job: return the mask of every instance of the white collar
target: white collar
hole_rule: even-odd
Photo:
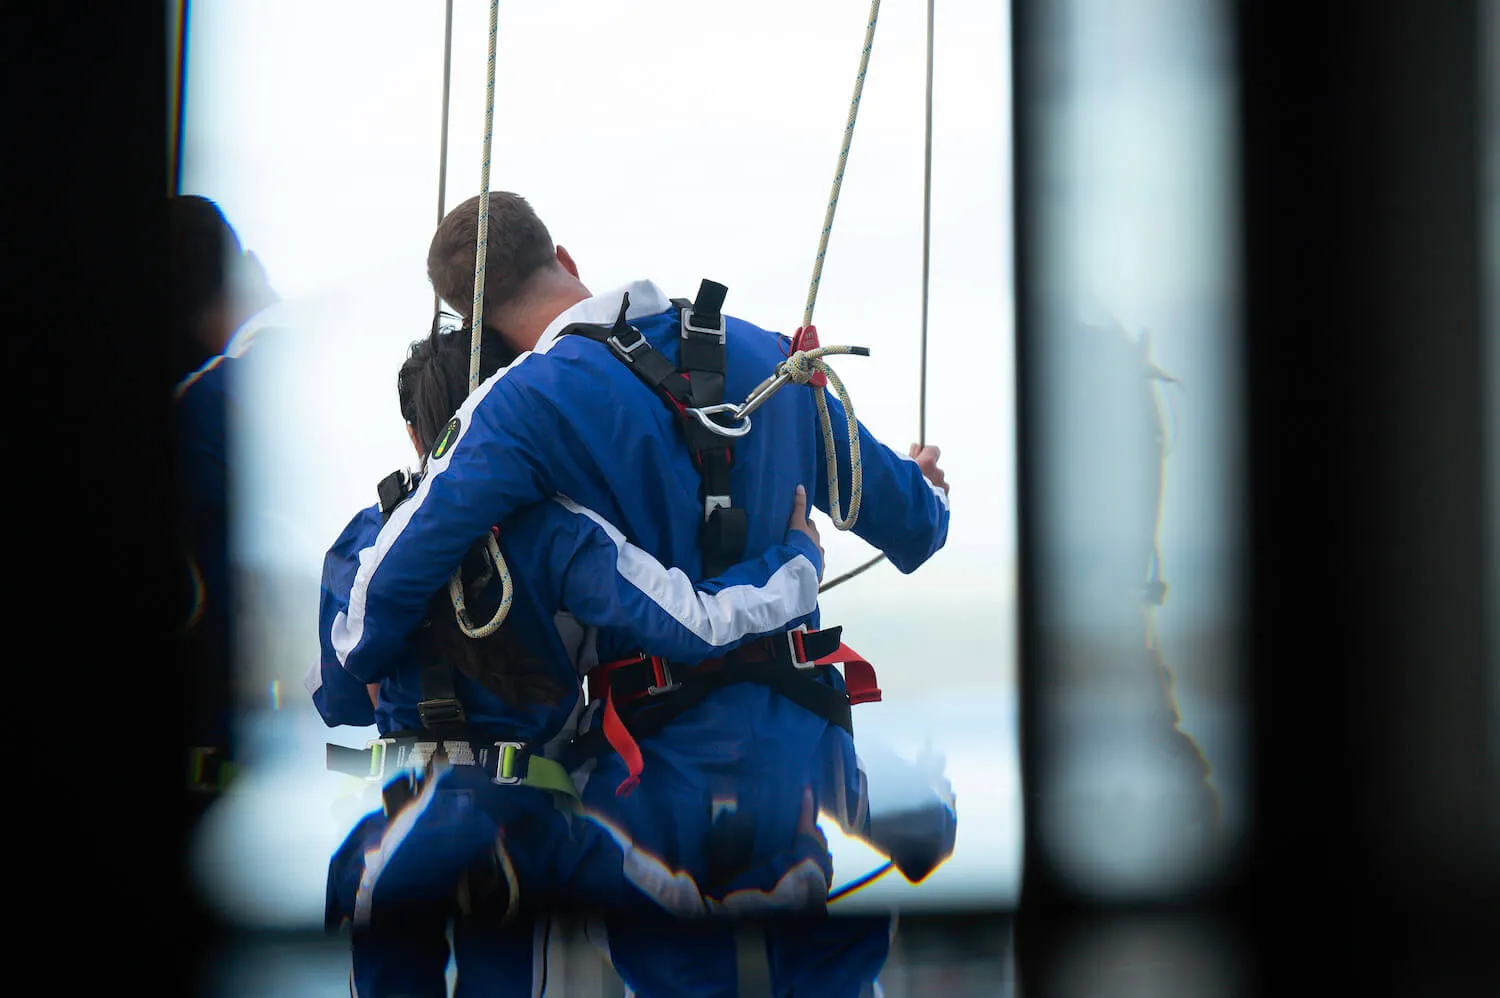
[[[665,294],[650,280],[638,280],[622,287],[587,298],[566,309],[547,326],[530,352],[544,355],[556,341],[561,330],[568,325],[575,323],[613,323],[617,317],[623,296],[629,294],[629,304],[626,314],[627,320],[665,312],[672,305]]]

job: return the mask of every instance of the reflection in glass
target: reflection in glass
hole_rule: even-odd
[[[1036,591],[1028,594],[1036,610],[1042,663],[1039,776],[1043,791],[1039,827],[1054,868],[1077,890],[1104,897],[1154,895],[1194,885],[1211,872],[1245,824],[1242,716],[1236,695],[1241,548],[1235,338],[1237,317],[1233,70],[1224,5],[1186,0],[1149,0],[1105,6],[1076,2],[1037,5],[1033,61],[1041,70],[1028,82],[1033,205],[1032,246],[1026,251],[1036,305],[1028,364],[1038,402],[1032,413]]]

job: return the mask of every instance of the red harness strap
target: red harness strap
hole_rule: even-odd
[[[817,665],[842,664],[846,689],[851,704],[882,701],[882,693],[878,686],[876,674],[873,666],[845,644],[841,643],[837,651],[832,654],[816,660]]]
[[[647,662],[651,665],[655,687],[666,693],[677,686],[665,661],[656,656],[635,656],[598,665],[587,675],[587,686],[590,700],[604,699],[605,704],[601,726],[605,739],[626,764],[628,776],[616,789],[616,796],[628,796],[639,784],[644,767],[644,758],[639,746],[619,715],[610,675],[618,669]],[[812,662],[817,666],[842,665],[848,702],[852,705],[882,700],[873,666],[845,644],[841,643],[834,652]],[[706,660],[692,667],[695,673],[703,675],[725,667],[737,653]],[[803,632],[791,631],[790,639],[799,659],[806,662],[803,650]],[[622,703],[633,703],[651,697],[651,692],[643,690],[624,696]],[[763,649],[753,644],[737,651],[754,659]]]
[[[616,796],[622,797],[627,796],[638,786],[644,766],[644,759],[637,743],[625,727],[616,710],[614,698],[606,695],[604,714],[602,725],[605,736],[610,744],[626,763],[628,772],[627,778],[615,789]]]
[[[626,797],[638,786],[644,766],[644,760],[639,746],[619,716],[608,675],[620,668],[638,663],[644,660],[651,664],[658,686],[669,685],[663,661],[657,656],[637,656],[599,665],[589,672],[587,679],[589,700],[605,699],[602,727],[606,739],[626,764],[628,776],[616,789],[616,796]],[[629,698],[627,702],[632,702],[648,695],[642,692]]]

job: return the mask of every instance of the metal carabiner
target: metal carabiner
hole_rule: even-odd
[[[790,375],[784,371],[779,370],[776,374],[765,380],[750,393],[745,402],[735,413],[736,419],[744,419],[763,404],[782,387],[790,381]]]
[[[689,408],[685,410],[694,415],[707,429],[721,436],[737,438],[745,435],[751,429],[750,414],[761,406],[782,387],[790,381],[790,375],[783,370],[779,370],[753,389],[743,404],[738,406],[731,403],[724,403],[698,408]],[[721,413],[729,413],[735,422],[743,422],[741,427],[726,427],[708,418]]]
[[[749,418],[744,418],[740,408],[732,403],[723,403],[705,407],[684,409],[692,415],[707,429],[720,436],[732,438],[742,437],[752,428]],[[738,427],[727,427],[713,421],[710,417],[722,413],[729,413],[737,420],[743,419],[743,425]]]

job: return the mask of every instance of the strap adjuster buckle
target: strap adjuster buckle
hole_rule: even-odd
[[[455,698],[446,698],[420,701],[417,707],[423,728],[431,728],[443,725],[461,723],[466,719],[462,705]]]
[[[793,667],[799,670],[810,670],[816,668],[816,661],[808,659],[802,637],[807,630],[805,624],[795,629],[785,632],[790,653],[790,660]]]
[[[631,326],[631,331],[636,332],[636,339],[631,345],[625,346],[620,340],[618,335],[612,335],[606,338],[606,343],[625,363],[633,363],[632,354],[648,346],[647,339]]]
[[[722,344],[726,338],[726,325],[724,315],[719,312],[717,326],[702,326],[694,323],[695,315],[691,308],[683,308],[680,313],[681,317],[682,339],[689,339],[689,333],[695,333],[713,336]]]
[[[495,785],[519,785],[525,777],[525,773],[516,773],[516,763],[525,746],[525,742],[513,741],[500,741],[494,743],[498,756],[496,762],[496,774],[492,780]]]
[[[668,662],[664,659],[654,656],[649,659],[656,681],[654,685],[648,686],[646,692],[648,696],[656,696],[671,692],[680,688],[681,684],[674,679]]]
[[[706,522],[711,519],[714,512],[719,509],[732,509],[731,497],[727,495],[709,495],[704,498],[704,521]]]
[[[371,753],[370,760],[370,772],[364,777],[367,782],[376,783],[384,782],[391,748],[395,745],[395,738],[384,737],[371,740],[365,747]]]

